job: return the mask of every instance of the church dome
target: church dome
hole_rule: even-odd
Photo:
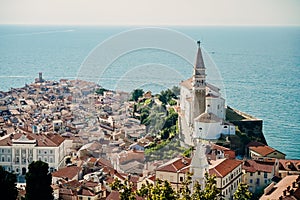
[[[197,117],[195,119],[196,122],[211,123],[222,122],[222,118],[221,120],[219,117],[212,113],[205,113],[207,112],[203,113]]]

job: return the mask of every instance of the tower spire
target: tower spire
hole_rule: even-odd
[[[200,41],[197,41],[198,46],[194,68],[194,71],[192,79],[192,88],[193,92],[192,107],[193,112],[192,115],[192,120],[193,120],[200,115],[205,112],[206,106],[206,80],[205,67],[201,49],[200,45]]]
[[[197,41],[198,47],[196,59],[195,66],[195,70],[198,69],[205,69],[203,58],[201,48],[200,46],[201,42],[199,41]],[[204,74],[205,76],[205,73]]]

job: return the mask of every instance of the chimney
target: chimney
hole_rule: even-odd
[[[283,191],[283,195],[285,198],[286,194],[286,190]]]
[[[296,182],[295,180],[292,184],[292,187],[295,188],[296,188]]]

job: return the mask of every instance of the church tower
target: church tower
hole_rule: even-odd
[[[192,96],[193,94],[192,101],[192,122],[194,125],[194,119],[200,115],[201,114],[205,112],[206,106],[206,80],[205,67],[204,63],[200,46],[200,40],[196,43],[198,44],[198,48],[195,65],[194,67],[194,71],[192,79]]]

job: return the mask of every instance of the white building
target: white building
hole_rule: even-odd
[[[7,135],[0,138],[0,165],[4,167],[6,171],[14,172],[19,175],[25,175],[28,170],[28,166],[32,161],[36,161],[40,160],[48,163],[50,171],[55,171],[61,165],[66,154],[66,150],[68,145],[66,140],[58,134],[37,134],[25,132],[21,133],[16,133],[11,135]]]
[[[194,143],[193,139],[197,138],[206,139],[218,139],[221,134],[235,134],[235,126],[231,124],[224,124],[226,110],[225,105],[225,99],[221,96],[220,89],[206,82],[205,66],[204,63],[200,46],[200,42],[198,42],[198,46],[199,45],[194,68],[193,76],[185,81],[181,82],[180,87],[180,110],[181,122],[183,130],[183,135],[187,136],[184,139],[187,144],[191,145],[195,144]]]

